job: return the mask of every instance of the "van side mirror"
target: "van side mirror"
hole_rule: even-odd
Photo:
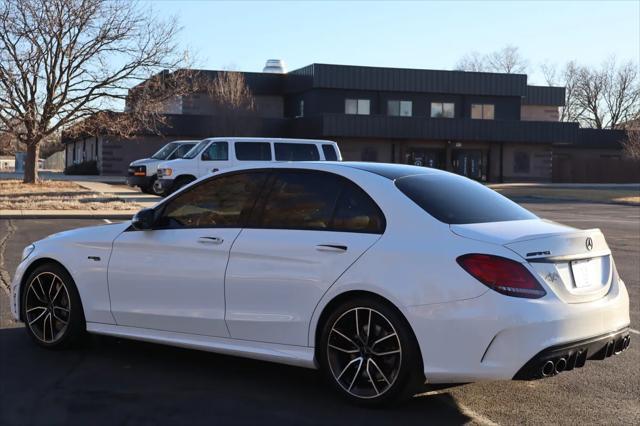
[[[133,217],[132,221],[132,225],[134,229],[139,230],[149,230],[153,228],[155,221],[155,210],[151,208],[145,208],[136,213]]]

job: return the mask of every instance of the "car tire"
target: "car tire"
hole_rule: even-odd
[[[27,334],[40,346],[51,349],[60,349],[68,347],[77,342],[86,334],[86,326],[82,304],[75,283],[67,271],[57,263],[46,263],[35,268],[26,279],[22,293],[22,319],[25,323]]]
[[[409,325],[400,312],[393,306],[386,302],[373,297],[357,297],[344,302],[334,308],[323,323],[317,355],[320,366],[326,378],[341,396],[354,403],[371,406],[396,403],[413,395],[424,380],[421,357],[418,345]]]

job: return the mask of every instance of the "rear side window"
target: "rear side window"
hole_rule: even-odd
[[[274,143],[275,151],[275,156],[277,161],[318,161],[320,158],[317,146],[314,144],[279,143],[278,143]]]
[[[337,231],[346,232],[360,232],[381,234],[384,232],[385,224],[384,216],[378,207],[368,195],[361,189],[350,182],[346,182],[338,201],[334,215],[332,224],[332,228]]]
[[[169,201],[159,221],[159,227],[173,229],[187,228],[242,227],[259,194],[266,179],[267,173],[263,172],[254,172],[220,176],[207,181],[188,190]]]
[[[537,216],[503,196],[481,184],[460,176],[452,175],[443,176],[424,174],[422,175],[414,175],[398,178],[395,183],[398,189],[436,219],[447,224],[463,224],[535,219]]]
[[[327,144],[323,144],[322,147],[326,162],[327,161],[337,161],[337,155],[335,149],[333,145]]]
[[[361,189],[351,182],[332,173],[284,171],[275,175],[273,184],[265,201],[261,217],[253,221],[259,227],[267,228],[336,231],[345,232],[384,233],[385,217],[373,200]]]
[[[236,142],[235,144],[236,158],[241,161],[268,161],[272,160],[270,142]]]
[[[330,174],[321,173],[282,172],[277,175],[265,204],[260,223],[264,228],[328,230],[330,226],[332,217],[341,187],[341,183],[338,177]]]

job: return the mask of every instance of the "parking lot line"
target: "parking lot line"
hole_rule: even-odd
[[[112,221],[108,219],[104,219],[102,220],[108,224],[111,224],[112,222]]]
[[[630,329],[631,332],[637,334],[639,334],[640,336],[640,331],[634,329]]]

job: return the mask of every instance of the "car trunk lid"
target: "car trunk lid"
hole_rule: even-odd
[[[580,303],[598,299],[607,294],[611,285],[613,268],[610,250],[600,229],[580,230],[545,220],[516,221],[455,225],[450,225],[453,233],[465,237],[501,245],[513,251],[526,260],[539,277],[543,281],[566,303]]]

